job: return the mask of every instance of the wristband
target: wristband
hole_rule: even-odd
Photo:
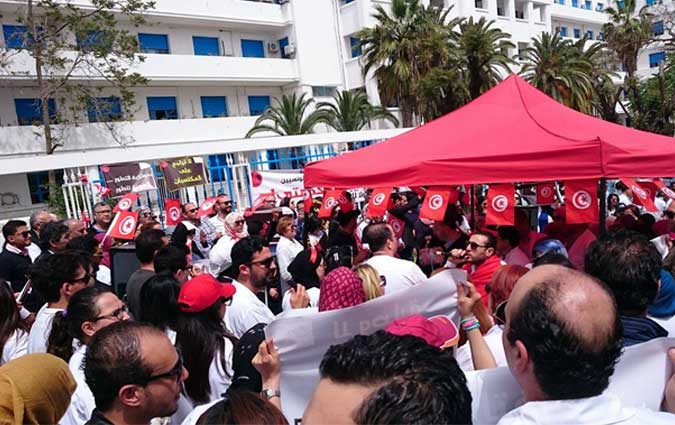
[[[471,316],[461,319],[460,324],[463,325],[465,323],[470,322],[476,320],[477,320],[475,316]]]
[[[480,324],[476,322],[469,326],[467,326],[463,325],[462,328],[464,331],[468,333],[470,331],[475,330],[480,328]]]

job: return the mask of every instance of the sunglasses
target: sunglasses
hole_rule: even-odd
[[[193,213],[198,211],[198,208],[194,208],[187,211],[190,213]]]
[[[380,287],[385,287],[387,283],[386,278],[385,276],[381,275],[379,277],[380,283],[379,281]]]
[[[126,306],[122,306],[111,313],[107,315],[99,316],[94,319],[94,322],[101,320],[108,319],[115,319],[118,321],[123,319],[126,313],[127,314],[128,313],[128,309]]]
[[[238,225],[242,225],[245,224],[245,220],[238,220],[234,221],[234,224],[238,226]]]
[[[103,210],[101,211],[94,211],[96,215],[97,214],[111,214],[112,212],[112,210]]]
[[[471,248],[473,250],[475,250],[479,248],[487,248],[487,245],[481,245],[475,242],[469,242],[467,246]]]
[[[179,352],[178,354],[178,358],[176,363],[170,371],[161,374],[150,376],[146,381],[144,385],[146,385],[151,382],[155,380],[166,378],[174,378],[177,384],[179,382],[182,375],[183,367],[183,359]]]
[[[264,260],[255,261],[248,263],[251,265],[256,265],[256,264],[264,267],[269,268],[274,260],[274,257],[272,256]]]
[[[31,235],[30,231],[22,231],[24,232],[16,233],[16,235],[20,235],[24,238],[26,238],[30,236],[31,236]]]
[[[75,284],[78,283],[88,284],[92,277],[92,274],[90,273],[84,273],[86,274],[82,277],[81,278],[72,280],[71,283]]]
[[[223,304],[227,306],[231,306],[233,299],[233,297],[223,298]]]

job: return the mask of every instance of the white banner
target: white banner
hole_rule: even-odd
[[[279,316],[265,329],[266,337],[273,337],[281,356],[282,367],[281,388],[283,410],[290,424],[295,424],[296,420],[302,418],[304,410],[319,379],[318,368],[325,352],[331,345],[340,344],[359,334],[365,335],[373,333],[384,328],[394,319],[420,313],[428,317],[439,315],[453,315],[456,304],[455,286],[449,281],[447,286],[436,281],[423,283],[401,291],[375,299],[354,307],[335,311],[319,312],[307,309],[294,311]]]
[[[251,192],[253,203],[256,204],[256,200],[263,196],[273,192],[278,202],[286,197],[293,199],[304,198],[304,175],[302,170],[272,171],[260,171],[252,170],[250,176],[251,188]],[[322,189],[312,189],[312,195],[321,195]]]

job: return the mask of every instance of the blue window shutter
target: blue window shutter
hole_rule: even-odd
[[[220,56],[219,39],[216,37],[207,37],[193,36],[193,46],[195,55],[216,56]]]
[[[264,45],[263,41],[259,40],[249,40],[241,39],[241,45],[242,53],[243,57],[251,57],[264,58],[265,56],[264,49]]]
[[[559,32],[561,37],[567,37],[568,34],[567,27],[560,27]]]
[[[161,97],[148,97],[147,100],[150,120],[177,119],[178,117],[177,113],[176,98],[172,96],[165,96]]]
[[[43,123],[42,116],[42,103],[40,99],[23,98],[21,99],[15,99],[15,107],[19,125],[40,125]],[[54,99],[48,99],[48,113],[51,121],[53,122],[56,118],[56,104]]]
[[[352,58],[360,56],[362,53],[362,49],[361,47],[359,38],[351,36],[350,37],[351,56]]]
[[[103,42],[104,33],[101,31],[89,31],[84,39],[77,38],[77,45],[78,49],[82,50],[86,50],[95,47]]]
[[[223,117],[227,117],[228,115],[226,100],[226,97],[222,96],[202,96],[201,98],[202,114],[204,118]]]
[[[120,119],[122,115],[120,99],[117,97],[107,97],[103,98],[96,98],[96,102],[90,101],[87,109],[88,119],[90,123],[99,122],[105,122],[114,121]],[[98,106],[98,112],[96,109]]]
[[[585,9],[590,10],[591,10],[592,6],[592,2],[589,0],[585,0]]]
[[[587,32],[587,36],[589,40],[592,40],[594,35],[594,32],[592,30],[588,30]]]
[[[651,68],[658,67],[659,63],[665,60],[666,56],[665,57],[665,52],[657,52],[649,55],[649,60],[650,66]]]
[[[248,96],[249,107],[249,111],[251,116],[261,115],[264,111],[270,104],[270,96]]]
[[[581,36],[581,30],[577,28],[576,27],[573,31],[574,35],[574,38],[580,38]]]
[[[572,0],[572,7],[578,7],[578,0]]]
[[[289,41],[288,37],[281,38],[283,39],[278,40],[279,48],[281,53],[281,57],[284,58],[289,58],[289,56],[285,54],[284,49],[285,47],[289,45]]]
[[[11,49],[15,49],[28,48],[28,43],[26,38],[27,30],[26,26],[20,25],[3,25],[3,34],[6,48]]]
[[[164,34],[157,34],[139,33],[138,38],[141,52],[146,53],[169,54],[169,50],[168,35]]]
[[[660,35],[664,34],[664,22],[662,21],[656,21],[658,22],[654,22],[652,26],[652,31],[654,35]]]

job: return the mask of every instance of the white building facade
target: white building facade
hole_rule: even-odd
[[[132,119],[120,125],[121,139],[116,140],[98,123],[91,123],[86,113],[76,119],[83,124],[57,130],[65,145],[53,155],[44,155],[44,143],[36,127],[29,125],[35,118],[29,105],[37,96],[34,62],[27,54],[14,55],[9,67],[0,73],[0,201],[0,219],[25,215],[43,205],[45,192],[40,187],[46,180],[45,169],[77,168],[93,177],[97,177],[97,166],[110,163],[144,160],[149,161],[180,155],[199,155],[204,157],[253,151],[263,152],[276,143],[270,139],[243,139],[259,114],[281,94],[303,93],[317,101],[328,101],[335,91],[365,88],[372,103],[379,104],[376,84],[370,77],[363,78],[356,32],[375,23],[372,14],[376,5],[388,6],[391,0],[190,0],[157,0],[155,8],[147,13],[147,25],[127,28],[138,37],[144,61],[133,69],[149,79],[149,84],[136,90],[136,108],[130,112]],[[515,55],[541,32],[558,30],[567,37],[578,38],[586,34],[594,40],[602,39],[602,25],[607,19],[603,11],[611,0],[421,0],[425,4],[452,8],[451,16],[487,18],[511,35],[516,48],[511,54]],[[0,48],[12,49],[11,35],[22,28],[17,19],[26,1],[0,0]],[[385,123],[375,123],[372,140],[396,134]],[[658,50],[641,56],[640,66],[648,72]],[[336,140],[333,134],[328,137],[311,139],[307,144]],[[239,155],[227,161],[246,161],[250,156]],[[87,0],[72,0],[71,4],[87,7]],[[65,111],[69,106],[56,103],[55,108]]]

